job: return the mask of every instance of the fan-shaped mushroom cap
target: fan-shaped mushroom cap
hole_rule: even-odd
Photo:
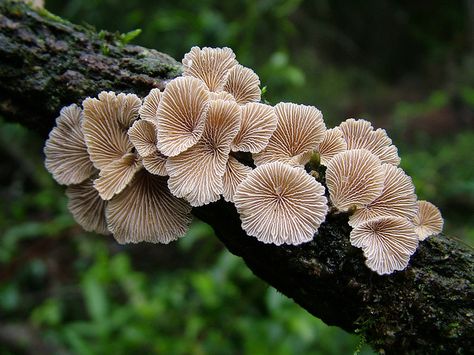
[[[250,235],[265,243],[297,245],[311,240],[325,218],[327,211],[327,200],[324,194],[325,190],[323,186],[302,169],[279,162],[275,162],[262,165],[253,170],[242,183],[238,186],[234,196],[234,202],[242,222],[242,228]]]
[[[418,245],[418,239],[413,226],[407,219],[398,217],[382,217],[361,224],[352,230],[350,237],[351,244],[356,247],[362,248],[366,259],[366,265],[372,270],[380,274],[389,274],[397,270],[402,270],[406,268],[409,262],[410,256],[415,252]]]
[[[97,190],[101,198],[105,200],[110,200],[115,195],[121,192],[130,182],[135,174],[142,166],[141,162],[133,152],[125,155],[120,159],[114,161],[101,170],[99,174],[99,178],[94,181],[94,186]]]
[[[241,111],[242,121],[240,129],[231,146],[233,151],[241,151],[254,153],[258,153],[266,147],[270,138],[277,127],[277,119],[274,108],[269,105],[257,103],[249,103],[241,107]]]
[[[142,162],[145,169],[152,174],[162,176],[167,176],[168,174],[166,168],[166,162],[167,158],[163,155],[157,151],[156,152],[142,159]]]
[[[129,138],[133,145],[136,149],[138,153],[141,157],[145,157],[150,155],[158,151],[157,147],[156,126],[153,122],[146,120],[142,119],[136,121],[133,125],[128,131]]]
[[[142,241],[166,244],[183,236],[186,232],[191,220],[191,207],[186,202],[171,195],[167,187],[166,178],[152,175],[143,170],[136,174],[131,184],[109,202],[106,210],[106,214],[108,226],[117,241],[122,244],[129,243],[137,243]]]
[[[347,144],[347,149],[367,149],[377,156],[382,162],[398,166],[400,162],[400,160],[396,146],[392,145],[392,140],[387,135],[385,130],[381,129],[374,130],[370,122],[362,119],[359,120],[349,119],[340,124],[339,128],[342,130],[344,138]]]
[[[368,220],[384,216],[389,217],[391,216],[404,218],[410,220],[415,216],[417,209],[415,190],[412,180],[401,168],[388,164],[381,164],[384,171],[385,179],[382,194],[369,204],[357,210],[349,217],[349,224],[354,227]]]
[[[292,163],[292,159],[299,155],[303,155],[316,149],[318,144],[322,142],[326,128],[320,111],[316,107],[289,103],[280,103],[275,106],[275,110],[278,120],[277,127],[270,139],[265,149],[259,153],[253,155],[256,166],[275,161],[281,161],[287,163]]]
[[[89,177],[94,173],[95,169],[89,158],[82,130],[82,111],[78,106],[73,104],[62,109],[59,116],[56,120],[56,125],[50,133],[49,138],[46,142],[44,152],[46,156],[45,165],[47,169],[58,183],[67,185],[80,183]]]
[[[360,208],[370,203],[380,196],[383,190],[385,177],[384,170],[380,161],[376,156],[366,149],[357,149],[345,151],[336,155],[328,162],[326,173],[326,181],[330,195],[330,199],[333,204],[338,210],[345,211],[354,206]]]
[[[239,64],[238,64],[231,69],[230,69],[228,77],[224,87],[224,90],[232,95],[239,104],[243,104],[251,102],[257,102],[261,100],[260,79],[254,71]]]
[[[198,79],[191,77],[181,77],[175,79],[168,83],[162,96],[157,115],[157,147],[164,155],[171,156],[175,156],[192,146],[198,141],[202,134],[204,127],[209,101],[209,93],[203,83]]]
[[[427,201],[421,200],[417,202],[418,209],[417,214],[413,217],[413,222],[415,226],[415,231],[418,236],[419,240],[423,241],[428,237],[442,232],[444,222],[440,212],[438,208],[434,205]]]
[[[110,234],[107,228],[105,216],[105,210],[108,202],[101,199],[97,191],[93,186],[93,179],[88,179],[81,183],[76,185],[70,185],[66,190],[66,194],[68,198],[68,208],[76,221],[84,230],[106,235]]]
[[[230,155],[227,165],[226,170],[223,176],[223,192],[222,194],[225,200],[225,201],[232,202],[234,201],[233,197],[235,193],[237,187],[247,176],[253,169],[241,163],[236,159]]]
[[[347,150],[347,145],[343,137],[342,131],[338,127],[326,130],[323,141],[319,145],[317,149],[320,155],[320,160],[321,164],[326,166],[332,158],[337,154]]]
[[[229,48],[210,48],[206,47],[201,49],[198,47],[192,47],[190,52],[185,55],[182,61],[184,67],[183,72],[183,76],[190,76],[202,80],[207,86],[210,91],[222,91],[225,83],[229,74],[229,70],[237,64],[233,51]]]
[[[139,114],[142,119],[150,121],[156,123],[157,121],[157,116],[158,108],[161,98],[161,93],[159,89],[155,88],[154,87],[144,99],[143,103],[139,110]]]
[[[175,196],[184,198],[193,206],[200,206],[218,200],[223,190],[223,177],[230,151],[230,145],[240,128],[240,109],[237,103],[231,101],[215,100],[210,103],[206,124],[200,141],[191,148],[177,156],[167,158],[166,169],[170,177],[168,184],[170,190]]]
[[[114,161],[121,158],[125,154],[130,152],[133,147],[128,138],[127,131],[130,126],[137,117],[141,102],[137,96],[132,94],[121,94],[117,95],[113,92],[100,92],[98,100],[94,98],[88,98],[83,101],[84,113],[84,118],[82,126],[86,143],[91,160],[96,168],[102,169],[109,164]]]
[[[234,97],[229,93],[224,91],[219,91],[221,92],[209,92],[209,99],[212,100],[219,100],[219,99],[227,101],[236,101]]]

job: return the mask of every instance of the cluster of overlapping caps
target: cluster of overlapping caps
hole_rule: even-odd
[[[95,98],[86,98],[80,107],[73,105],[63,108],[45,146],[46,167],[60,184],[68,185],[66,192],[71,213],[84,229],[104,234],[112,233],[119,243],[137,242],[141,241],[167,243],[184,235],[191,221],[191,206],[202,206],[222,198],[235,204],[246,233],[265,243],[298,245],[317,237],[318,228],[329,213],[350,212],[349,224],[353,227],[350,237],[351,244],[363,249],[367,266],[381,275],[404,269],[418,246],[418,241],[441,231],[443,223],[439,210],[429,202],[417,200],[411,178],[399,167],[398,151],[383,129],[374,130],[369,121],[349,119],[332,129],[327,129],[320,111],[315,107],[290,103],[280,103],[274,106],[261,103],[260,80],[253,71],[238,64],[230,48],[193,48],[183,58],[183,75],[168,82],[163,92],[154,88],[143,101],[133,94],[102,92]],[[237,159],[239,152],[250,152],[254,163],[246,165]],[[325,176],[313,170],[319,164],[326,167]]]

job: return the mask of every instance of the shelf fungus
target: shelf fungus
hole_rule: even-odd
[[[336,155],[331,159],[327,166],[326,175],[326,182],[329,190],[331,203],[340,211],[347,211],[352,208],[361,208],[370,203],[380,196],[383,190],[385,175],[381,162],[376,156],[366,149],[355,149],[343,152]]]
[[[366,261],[366,265],[372,270],[380,274],[389,274],[395,271],[405,269],[408,265],[410,257],[416,250],[418,243],[418,238],[416,234],[412,223],[405,218],[395,217],[382,217],[373,219],[359,225],[352,230],[350,236],[351,244],[356,247],[362,248]]]
[[[50,133],[49,138],[46,142],[44,152],[46,157],[45,162],[45,166],[57,182],[64,185],[79,184],[94,174],[96,170],[90,159],[84,139],[84,135],[81,127],[83,119],[82,111],[77,105],[73,104],[62,109],[59,116],[56,120],[56,125]]]
[[[168,243],[185,235],[191,221],[191,209],[222,199],[234,203],[246,233],[264,243],[298,245],[313,240],[329,214],[347,213],[352,230],[347,237],[354,246],[362,249],[368,268],[381,275],[405,269],[420,240],[442,231],[443,223],[439,210],[429,202],[418,201],[411,178],[399,166],[398,151],[383,129],[374,129],[369,121],[349,119],[332,129],[327,129],[322,114],[316,107],[284,102],[272,106],[261,102],[260,79],[254,71],[239,64],[230,48],[193,48],[183,58],[183,75],[168,82],[164,90],[152,89],[143,100],[133,94],[102,92],[95,98],[85,98],[81,107],[73,104],[62,109],[44,148],[46,168],[57,182],[67,186],[68,207],[75,219],[85,230],[102,234],[112,234],[119,243],[135,243],[139,242]]]
[[[327,129],[325,133],[322,142],[318,146],[316,150],[319,154],[321,164],[327,166],[330,160],[337,154],[343,152],[347,150],[347,144],[344,139],[342,131],[338,127],[331,129]]]
[[[167,178],[151,175],[142,170],[136,176],[134,182],[115,198],[110,201],[106,209],[106,215],[109,229],[119,243],[135,243],[143,241],[166,244],[185,235],[191,220],[191,208],[188,203],[172,195],[167,187]]]
[[[267,145],[277,126],[277,117],[274,108],[269,105],[258,103],[248,103],[241,107],[241,126],[237,135],[234,139],[231,146],[232,151],[239,151],[257,153],[263,150]]]
[[[158,107],[161,100],[161,96],[162,94],[160,90],[155,88],[150,91],[148,95],[144,98],[143,103],[139,110],[139,114],[141,119],[146,120],[152,122],[156,124],[157,123]]]
[[[311,240],[325,218],[327,211],[327,200],[324,194],[325,190],[323,186],[302,169],[279,162],[274,162],[259,166],[249,174],[245,180],[238,186],[234,198],[234,202],[242,221],[242,228],[250,235],[265,243],[270,243],[278,245],[285,244],[297,245]]]
[[[251,102],[259,102],[261,98],[260,81],[258,76],[254,71],[239,64],[229,70],[227,78],[223,89],[232,95],[239,104],[245,104]]]
[[[240,126],[240,108],[237,103],[231,101],[213,100],[210,104],[204,129],[200,140],[190,148],[176,156],[167,158],[166,169],[170,177],[168,184],[171,191],[175,196],[184,198],[193,206],[200,206],[218,200],[223,192],[223,178],[229,157],[231,143],[237,134]]]
[[[173,80],[167,85],[161,98],[157,113],[157,147],[165,156],[176,156],[197,143],[203,132],[209,104],[209,93],[203,82],[192,77],[181,77]]]
[[[296,104],[292,103],[280,103],[275,106],[275,110],[278,121],[277,126],[264,150],[253,155],[256,166],[276,161],[280,161],[294,165],[305,165],[308,161],[311,152],[316,149],[323,140],[326,129],[322,114],[316,107]]]
[[[438,208],[434,205],[428,201],[421,200],[416,203],[418,208],[416,215],[413,217],[413,222],[415,226],[415,231],[418,236],[419,240],[423,241],[428,237],[442,232],[443,226],[443,220],[440,212]]]
[[[354,213],[349,218],[349,223],[353,228],[369,220],[381,217],[400,217],[409,220],[413,219],[416,214],[418,209],[416,201],[415,189],[411,179],[401,168],[388,164],[382,164],[382,168],[384,172],[384,183],[381,195],[371,202],[360,208],[356,209]]]
[[[392,144],[392,140],[387,135],[385,130],[381,129],[374,130],[370,122],[362,119],[358,120],[352,119],[348,119],[340,124],[339,127],[347,144],[347,149],[367,149],[378,157],[382,162],[398,166],[400,162],[400,159],[398,155],[398,150],[396,146]]]
[[[237,65],[234,52],[229,48],[206,48],[193,47],[184,57],[182,61],[183,67],[183,76],[186,77],[190,76],[199,79],[203,81],[209,90],[214,92],[223,91],[225,85],[228,77],[230,69]]]
[[[66,193],[68,200],[68,208],[74,218],[84,230],[105,235],[110,234],[110,231],[108,230],[105,216],[105,212],[108,202],[100,198],[98,191],[94,187],[94,178],[89,178],[79,184],[67,186]]]

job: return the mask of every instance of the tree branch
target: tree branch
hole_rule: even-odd
[[[193,209],[194,215],[211,225],[219,238],[232,253],[242,257],[255,274],[292,299],[311,313],[331,325],[336,325],[350,332],[360,332],[375,349],[382,349],[388,353],[467,353],[474,348],[474,263],[473,252],[445,236],[432,237],[421,243],[407,270],[387,276],[379,276],[365,267],[362,252],[349,244],[350,229],[345,213],[330,217],[322,226],[313,241],[299,246],[276,246],[263,244],[245,234],[241,229],[239,217],[233,205],[220,201],[213,204]],[[10,120],[21,123],[45,136],[50,130],[61,107],[75,102],[80,103],[86,96],[94,96],[102,90],[133,92],[144,97],[152,87],[162,88],[167,81],[180,73],[180,65],[170,57],[154,50],[121,44],[119,35],[104,33],[98,34],[90,29],[74,25],[44,11],[37,13],[25,5],[9,0],[0,0],[0,114]]]

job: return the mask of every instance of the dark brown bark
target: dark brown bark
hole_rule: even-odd
[[[472,250],[443,235],[432,237],[422,243],[405,271],[386,276],[379,276],[366,268],[361,250],[352,247],[349,242],[350,227],[344,214],[330,216],[322,226],[313,241],[299,246],[275,246],[263,244],[241,231],[240,220],[233,205],[221,201],[193,210],[194,215],[212,225],[220,239],[231,252],[242,257],[255,274],[292,299],[311,313],[331,325],[336,325],[348,331],[361,333],[376,350],[382,349],[388,353],[452,354],[474,352],[474,259]],[[71,24],[44,11],[37,13],[26,6],[9,0],[0,0],[0,114],[10,120],[21,123],[45,136],[50,130],[61,107],[94,95],[103,90],[134,92],[143,97],[152,87],[163,87],[167,80],[178,75],[181,69],[175,60],[154,50],[120,44],[120,36],[112,34],[98,34],[93,30]]]

